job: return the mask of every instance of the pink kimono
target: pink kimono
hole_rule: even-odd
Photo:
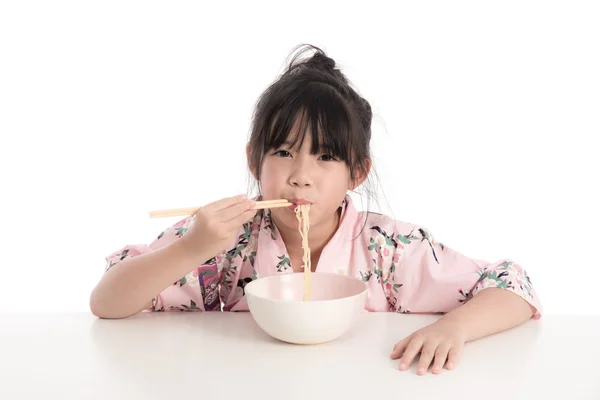
[[[519,265],[508,259],[499,260],[493,263],[471,259],[435,240],[426,228],[394,220],[384,215],[370,214],[365,225],[364,217],[368,214],[356,210],[350,197],[346,196],[341,206],[341,218],[338,231],[322,251],[316,271],[344,274],[366,282],[368,286],[366,310],[378,312],[388,311],[406,313],[445,313],[462,304],[483,289],[493,287],[508,290],[521,297],[536,308],[535,319],[540,318],[542,309],[527,272]],[[240,227],[235,239],[226,251],[209,260],[163,290],[154,297],[150,311],[248,311],[244,291],[245,285],[258,277],[291,273],[292,269],[285,245],[271,219],[269,210],[258,211],[254,219]],[[125,259],[153,251],[171,243],[184,235],[194,219],[191,215],[165,230],[150,245],[129,245],[106,257],[106,270]]]

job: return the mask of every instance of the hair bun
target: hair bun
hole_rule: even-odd
[[[335,60],[327,56],[323,50],[313,45],[300,45],[295,49],[294,54],[284,74],[284,75],[291,74],[301,73],[301,71],[311,71],[325,72],[328,76],[337,72]],[[306,55],[312,51],[312,55],[308,56]]]
[[[308,62],[309,63],[320,69],[324,69],[329,71],[333,71],[335,69],[336,65],[335,61],[321,52],[316,52],[313,56]]]

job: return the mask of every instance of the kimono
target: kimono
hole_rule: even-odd
[[[340,206],[340,221],[337,231],[323,249],[315,271],[347,275],[365,282],[368,288],[365,310],[373,312],[426,313],[446,313],[466,302],[479,292],[488,288],[500,288],[518,295],[535,308],[533,319],[539,319],[542,311],[541,304],[526,270],[512,259],[501,259],[491,262],[470,258],[436,240],[427,228],[393,219],[385,215],[355,210],[351,197],[347,195]],[[272,220],[270,210],[259,210],[253,219],[241,226],[225,251],[206,261],[154,296],[149,311],[248,311],[244,288],[252,280],[277,274],[288,274],[293,272],[286,246]],[[185,235],[194,220],[194,215],[182,219],[160,233],[151,243],[128,245],[106,256],[105,271],[126,259],[150,252],[172,243]]]

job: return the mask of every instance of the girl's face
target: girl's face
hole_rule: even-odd
[[[264,156],[260,182],[264,199],[286,199],[295,204],[310,203],[310,224],[311,228],[321,225],[331,225],[336,218],[336,213],[348,190],[352,190],[356,185],[352,184],[349,169],[344,161],[336,159],[325,153],[310,155],[312,136],[308,131],[299,150],[293,149],[290,144],[285,144],[280,148],[272,150]],[[298,230],[298,222],[293,208],[274,208],[270,211],[276,223],[281,224],[290,229]]]

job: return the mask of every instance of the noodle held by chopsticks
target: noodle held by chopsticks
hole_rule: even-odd
[[[303,300],[307,301],[310,294],[310,274],[312,270],[310,248],[308,244],[308,232],[310,227],[309,214],[310,205],[304,204],[302,205],[298,205],[295,209],[296,216],[299,222],[299,231],[302,238],[304,273],[305,280],[304,281],[304,296]]]

